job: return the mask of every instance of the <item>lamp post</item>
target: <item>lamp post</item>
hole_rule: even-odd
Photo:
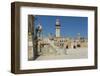
[[[39,52],[42,52],[40,51],[41,47],[40,48],[41,44],[40,46],[39,41],[41,38],[42,27],[40,23],[39,22],[38,26],[37,26],[35,31],[36,33],[35,39],[36,43],[36,47],[37,55],[39,55]]]
[[[41,37],[42,27],[43,26],[39,23],[37,29],[36,27],[37,30],[37,34],[39,39]]]

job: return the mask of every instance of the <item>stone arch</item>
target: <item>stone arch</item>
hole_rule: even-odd
[[[70,46],[66,45],[66,49],[70,48],[68,47]]]
[[[76,47],[77,46],[73,45],[73,48],[76,49]]]
[[[79,44],[77,44],[77,47],[81,47],[81,45]]]

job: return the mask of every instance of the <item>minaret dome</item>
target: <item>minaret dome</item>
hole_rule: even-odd
[[[59,25],[60,27],[60,21],[57,17],[56,21],[56,25]]]

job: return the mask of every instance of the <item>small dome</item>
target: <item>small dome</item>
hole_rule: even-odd
[[[56,21],[56,25],[60,25],[60,21],[57,17]]]

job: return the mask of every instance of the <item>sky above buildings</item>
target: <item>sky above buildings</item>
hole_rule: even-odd
[[[86,37],[87,39],[88,29],[88,18],[86,17],[81,17],[67,16],[41,16],[43,15],[39,16],[41,15],[37,15],[35,16],[35,20],[34,23],[36,28],[40,22],[41,26],[42,24],[42,29],[44,30],[42,30],[44,35],[47,36],[49,36],[47,35],[51,33],[54,37],[55,36],[55,32],[56,26],[55,28],[56,23],[56,19],[59,18],[61,26],[61,30],[60,28],[61,32],[61,36],[64,37],[76,37],[77,36],[77,32],[78,34],[79,32],[82,37]]]

